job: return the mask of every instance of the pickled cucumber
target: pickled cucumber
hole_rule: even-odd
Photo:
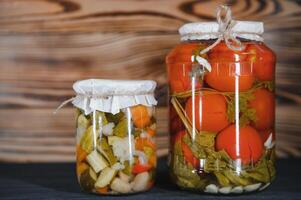
[[[89,168],[89,174],[91,178],[95,181],[97,180],[97,175],[95,171],[91,168]]]
[[[95,184],[95,187],[98,188],[102,188],[108,185],[112,180],[115,176],[116,174],[116,170],[112,169],[108,167],[106,167],[100,174]]]
[[[97,148],[102,155],[106,158],[110,165],[110,166],[114,165],[117,161],[117,158],[114,156],[112,148],[109,145],[106,137],[102,137],[98,143]]]
[[[111,145],[112,145],[117,141],[121,139],[122,139],[122,138],[115,136],[109,136],[107,137],[108,141],[108,144]]]
[[[127,136],[128,134],[128,122],[126,118],[123,118],[115,127],[113,130],[113,135],[120,137],[122,137],[122,138]]]
[[[90,125],[90,121],[88,120],[84,114],[80,114],[77,119],[77,133],[76,138],[77,136],[77,142],[80,141],[80,140],[88,127]]]
[[[90,165],[94,170],[97,174],[99,172],[108,166],[108,164],[106,160],[95,150],[93,151],[87,156],[87,160]]]
[[[108,122],[113,122],[114,124],[118,124],[121,119],[125,117],[125,115],[121,110],[120,112],[114,115],[115,114],[109,113],[105,113],[106,119],[107,117]]]
[[[99,126],[103,126],[107,124],[108,122],[108,120],[107,120],[104,112],[96,111],[95,112],[95,117],[94,121],[96,126],[96,129],[99,129]],[[93,118],[93,113],[90,114],[91,119],[93,119]],[[93,124],[93,120],[92,121],[91,123]]]
[[[88,153],[89,153],[93,150],[94,146],[94,140],[96,140],[96,139],[93,132],[93,126],[91,125],[84,133],[80,140],[80,144],[81,148],[87,152]]]
[[[94,187],[94,185],[96,181],[91,177],[90,173],[90,169],[86,169],[81,175],[79,179],[81,187],[84,191],[91,191]]]
[[[125,161],[124,164],[125,168],[121,171],[124,173],[128,175],[131,175],[131,172],[132,168],[129,162],[130,161]]]

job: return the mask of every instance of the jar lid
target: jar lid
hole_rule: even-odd
[[[121,109],[141,104],[147,106],[152,106],[158,104],[154,97],[154,91],[156,87],[156,82],[149,80],[119,80],[97,79],[89,79],[87,80],[82,80],[78,81],[73,84],[73,89],[77,94],[72,102],[74,106],[79,108],[85,111],[85,114],[88,114],[96,110],[104,112],[109,112],[113,114],[118,113]]]
[[[179,34],[181,35],[181,39],[182,41],[191,40],[204,40],[217,39],[219,35],[219,24],[216,22],[195,22],[193,23],[188,23],[179,28]],[[237,37],[250,40],[261,41],[263,40],[261,36],[263,34],[264,30],[264,26],[263,22],[255,21],[235,21],[235,25],[234,25],[232,30],[236,35]]]

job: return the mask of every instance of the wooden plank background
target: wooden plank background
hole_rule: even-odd
[[[247,20],[259,20],[265,22],[265,41],[278,54],[277,73],[277,152],[279,156],[301,156],[300,112],[301,96],[300,84],[301,40],[300,34],[301,26],[301,2],[296,0],[236,0],[230,1],[186,0],[36,0],[0,0],[0,162],[41,162],[70,161],[74,160],[74,122],[72,106],[68,106],[53,117],[52,112],[59,103],[73,95],[71,87],[74,80],[90,78],[135,79],[152,79],[158,81],[158,88],[156,95],[159,100],[158,117],[158,134],[159,154],[164,155],[167,151],[167,143],[166,77],[164,59],[169,50],[179,42],[177,30],[182,24],[192,21],[206,21],[215,20],[215,9],[218,4],[223,3],[231,5],[236,19]]]

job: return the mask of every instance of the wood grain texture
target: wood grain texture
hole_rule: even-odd
[[[71,86],[75,80],[90,78],[136,79],[152,79],[158,81],[158,88],[155,96],[159,99],[158,120],[158,131],[159,155],[167,154],[167,122],[166,99],[167,95],[166,78],[164,59],[166,55],[179,41],[177,30],[183,23],[194,21],[202,21],[215,20],[215,9],[218,4],[225,3],[231,5],[235,18],[242,20],[259,20],[265,22],[265,42],[278,54],[277,73],[277,153],[281,156],[301,156],[300,140],[301,96],[301,70],[300,66],[301,58],[300,36],[301,2],[296,0],[244,0],[228,1],[222,0],[214,1],[204,0],[200,1],[186,0],[145,0],[141,1],[133,0],[0,0],[0,161],[30,162],[65,161],[74,160],[74,121],[72,109],[70,105],[56,116],[52,116],[53,109],[62,101],[74,95]]]

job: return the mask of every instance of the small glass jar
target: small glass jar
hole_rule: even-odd
[[[76,82],[73,87],[78,94],[72,102],[77,109],[76,122],[77,131],[76,138],[76,169],[78,180],[83,191],[101,194],[127,194],[145,191],[150,189],[154,183],[156,164],[156,145],[154,141],[154,137],[156,130],[155,106],[157,102],[153,97],[153,93],[156,86],[155,82],[151,81],[116,81],[110,80],[91,79]]]
[[[251,33],[238,35],[240,41],[245,48],[241,50],[231,50],[223,39],[208,52],[201,54],[199,53],[216,42],[219,26],[216,22],[196,23],[187,24],[179,29],[182,39],[182,43],[176,46],[168,55],[166,59],[169,82],[169,108],[170,112],[169,129],[171,138],[170,157],[170,171],[173,182],[181,188],[208,193],[223,194],[233,194],[263,190],[275,179],[275,91],[274,87],[275,67],[275,55],[257,36],[263,32],[263,24],[259,22],[248,22],[238,21],[232,31]],[[211,67],[207,69],[202,65],[194,60],[195,56],[199,56],[208,61]]]

